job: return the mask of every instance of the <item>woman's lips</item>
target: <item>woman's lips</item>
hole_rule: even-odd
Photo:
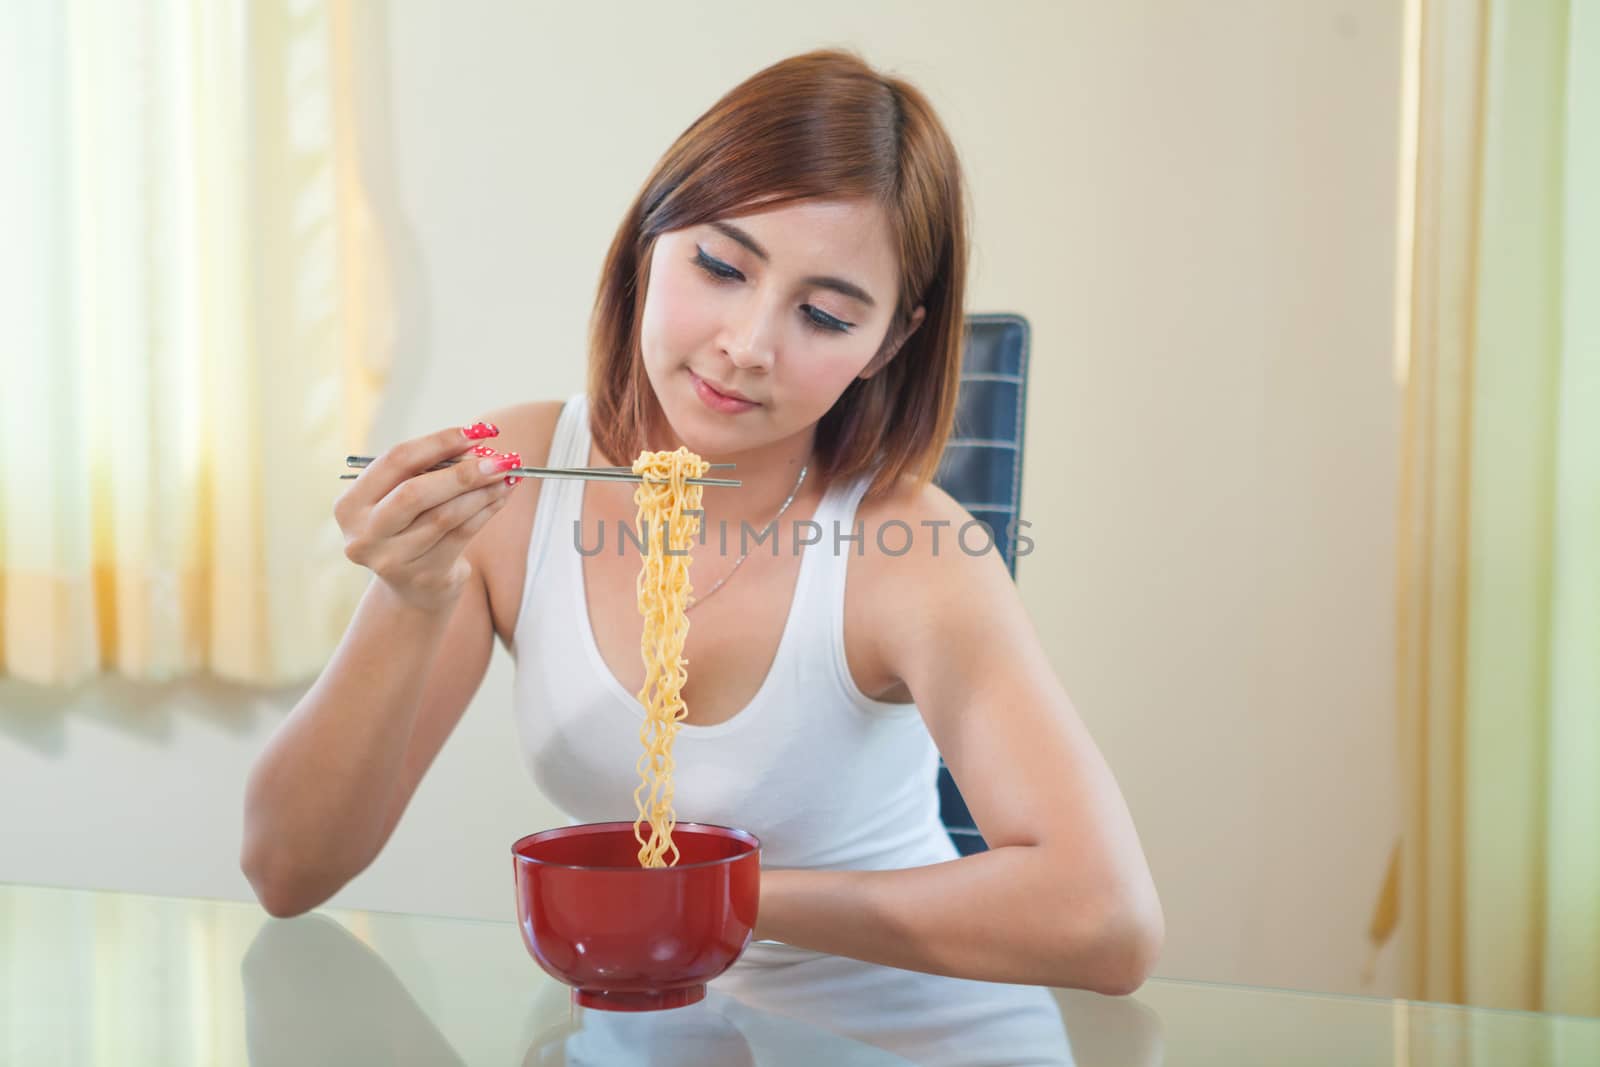
[[[691,370],[689,372],[697,395],[706,406],[720,413],[734,414],[750,410],[760,406],[757,402],[723,394]]]

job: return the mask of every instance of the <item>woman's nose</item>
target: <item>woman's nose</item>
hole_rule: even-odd
[[[777,309],[765,306],[760,302],[753,302],[747,313],[729,324],[724,347],[729,360],[741,369],[762,370],[769,368],[774,360],[778,326]]]

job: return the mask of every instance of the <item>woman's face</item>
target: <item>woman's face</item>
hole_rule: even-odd
[[[663,233],[654,244],[641,327],[641,344],[646,370],[664,414],[679,438],[698,455],[724,455],[760,447],[810,429],[831,407],[853,378],[874,374],[887,359],[875,360],[891,322],[898,292],[898,268],[885,212],[874,200],[806,200]]]

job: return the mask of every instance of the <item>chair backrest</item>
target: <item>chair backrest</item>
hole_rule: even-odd
[[[933,480],[989,528],[1013,578],[1016,572],[1015,537],[1021,490],[1023,433],[1030,332],[1025,318],[1009,312],[968,315],[955,427]],[[987,848],[947,768],[941,760],[938,783],[941,800],[941,817],[959,851],[967,855]]]

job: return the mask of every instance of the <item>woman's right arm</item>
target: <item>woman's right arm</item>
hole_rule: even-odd
[[[463,553],[467,543],[504,505],[512,489],[500,473],[482,471],[473,456],[438,472],[426,468],[471,448],[474,443],[454,428],[398,445],[368,467],[335,506],[351,558],[375,573],[337,650],[320,676],[276,731],[252,768],[246,787],[241,867],[266,911],[276,916],[298,915],[323,903],[376,858],[426,771],[484,678],[493,645],[493,629],[484,579]]]

